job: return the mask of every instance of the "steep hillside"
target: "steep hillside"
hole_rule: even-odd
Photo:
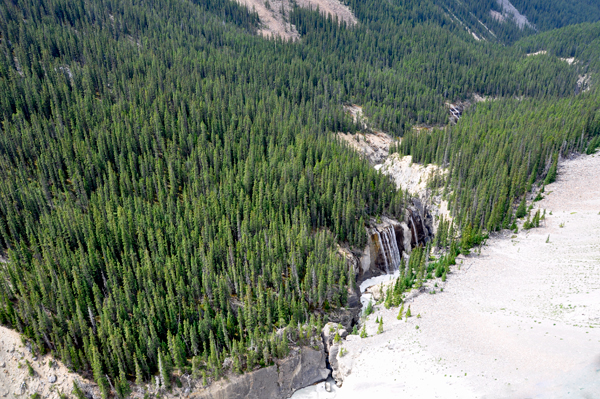
[[[530,22],[538,29],[544,31],[586,22],[598,22],[600,19],[600,4],[594,0],[526,0],[513,0],[512,3],[520,12],[527,16]]]
[[[17,0],[0,4],[0,256],[8,261],[0,263],[0,323],[22,333],[37,356],[51,354],[67,367],[96,382],[103,397],[128,395],[134,384],[158,382],[157,391],[166,391],[191,376],[201,386],[212,384],[224,376],[264,370],[278,376],[278,366],[301,346],[313,346],[326,320],[352,322],[348,308],[356,308],[357,254],[369,244],[374,248],[372,263],[389,264],[383,247],[392,248],[389,237],[406,232],[406,253],[415,245],[423,256],[405,281],[406,289],[431,274],[424,263],[433,244],[444,250],[466,252],[487,233],[515,220],[512,201],[520,201],[538,180],[554,173],[558,157],[593,147],[598,140],[594,53],[580,45],[572,55],[581,61],[569,64],[552,53],[527,58],[528,51],[545,43],[548,53],[564,39],[550,35],[512,46],[474,38],[458,15],[431,1],[349,1],[356,24],[345,23],[294,2],[284,15],[302,40],[265,39],[260,14],[230,0],[208,0],[157,2],[150,0]],[[337,139],[340,132],[354,137],[364,126],[345,112],[347,104],[360,104],[372,128],[395,137],[406,136],[399,150],[416,162],[435,163],[448,168],[448,179],[434,183],[449,196],[457,225],[443,224],[442,240],[432,243],[422,210],[387,177]],[[466,111],[454,128],[413,131],[414,125],[443,126],[449,121],[447,105],[476,95],[496,99]],[[570,45],[596,27],[587,25],[572,35]],[[591,90],[582,93],[582,73],[591,74]],[[394,248],[394,266],[404,256]]]
[[[246,6],[249,10],[256,11],[260,19],[261,25],[259,33],[268,38],[280,37],[286,39],[296,40],[300,37],[296,28],[289,20],[289,15],[293,8],[296,6],[319,11],[322,15],[336,19],[341,23],[346,23],[349,27],[357,23],[356,19],[348,6],[337,0],[297,0],[293,2],[288,0],[271,0],[267,1],[255,0],[238,0],[239,3]]]
[[[600,4],[593,0],[577,0],[573,1],[557,0],[511,0],[435,0],[439,4],[455,17],[467,29],[482,38],[489,40],[498,40],[505,43],[511,43],[525,36],[531,35],[537,32],[546,31],[580,23],[600,21]]]

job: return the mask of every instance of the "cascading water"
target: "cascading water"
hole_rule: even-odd
[[[410,229],[405,222],[401,222],[401,227],[403,231],[403,247],[404,251],[406,254],[410,254],[411,250],[412,234]]]
[[[377,237],[378,237],[378,241],[381,247],[381,251],[383,255],[385,267],[386,269],[386,273],[389,273],[389,268],[386,253],[385,247],[379,231],[376,231]]]
[[[418,236],[416,230],[416,225],[412,216],[412,213],[411,216],[411,220],[414,233],[415,241],[418,246]]]
[[[367,288],[376,284],[388,281],[396,278],[400,276],[400,272],[399,268],[401,264],[401,260],[402,256],[397,244],[397,238],[395,233],[395,229],[393,225],[388,225],[380,231],[376,229],[373,233],[379,245],[379,249],[383,258],[386,273],[385,275],[373,277],[362,282],[360,286],[361,297],[360,298],[363,309],[366,309],[368,302],[373,301],[373,298],[371,294],[364,292]]]
[[[394,256],[394,270],[398,270],[399,267],[401,262],[401,256],[397,243],[397,239],[395,229],[393,226],[390,226],[391,236],[392,247]]]
[[[382,252],[387,259],[386,253],[389,254],[392,261],[393,263],[393,259],[391,256],[391,252],[389,248],[389,244],[387,238],[386,230],[384,230],[384,231],[380,233],[382,242]],[[386,274],[389,274],[389,265],[387,261],[386,262],[385,264]]]
[[[398,248],[395,232],[394,226],[387,226],[381,231],[377,231],[376,234],[381,245],[380,245],[385,267],[386,273],[390,274],[390,268],[392,272],[398,270],[401,261],[401,257],[400,252]]]

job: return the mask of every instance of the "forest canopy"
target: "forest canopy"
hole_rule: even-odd
[[[0,323],[17,329],[34,342],[35,351],[50,351],[72,369],[94,378],[106,396],[110,379],[121,397],[126,394],[128,380],[143,380],[173,368],[196,369],[217,376],[226,357],[233,358],[236,371],[250,370],[287,354],[288,344],[280,329],[321,323],[331,309],[345,306],[356,276],[338,253],[338,245],[361,249],[366,244],[365,223],[381,215],[401,217],[408,200],[389,178],[372,169],[369,163],[333,138],[335,133],[360,129],[344,111],[344,104],[361,103],[372,125],[404,140],[399,151],[414,155],[416,162],[450,163],[451,177],[446,184],[457,215],[477,228],[493,230],[505,226],[513,216],[510,206],[567,151],[583,151],[597,133],[597,91],[579,95],[579,77],[597,66],[597,54],[576,44],[599,27],[590,24],[568,30],[571,39],[553,32],[505,46],[492,41],[478,41],[450,19],[438,3],[414,1],[348,1],[360,23],[352,29],[312,10],[296,8],[288,15],[303,37],[298,42],[257,38],[258,16],[232,1],[14,0],[0,3],[0,252],[9,260],[0,266]],[[466,99],[475,93],[502,100],[479,105],[453,128],[419,136],[411,128],[418,124],[442,126],[448,123],[446,102]],[[527,52],[542,47],[581,58],[581,64],[570,65],[555,56],[527,57]]]

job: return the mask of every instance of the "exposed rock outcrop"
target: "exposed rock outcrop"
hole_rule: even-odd
[[[326,354],[327,354],[329,364],[332,370],[332,375],[335,380],[337,385],[341,386],[345,377],[350,373],[352,367],[347,365],[341,348],[344,341],[348,336],[348,331],[336,323],[332,323],[330,322],[325,325],[322,330],[322,336]],[[340,340],[335,342],[336,333],[339,336]]]
[[[367,229],[368,243],[356,263],[358,280],[363,280],[370,277],[393,272],[398,269],[402,257],[411,253],[413,247],[427,244],[434,235],[434,220],[428,210],[419,199],[413,199],[413,204],[407,208],[403,220],[399,221],[383,217],[380,223],[372,222],[372,227]]]
[[[389,150],[391,145],[398,140],[383,132],[372,129],[369,125],[368,121],[364,115],[361,106],[353,104],[351,105],[345,105],[344,108],[352,117],[354,122],[361,127],[362,131],[354,134],[346,133],[338,133],[338,137],[371,163],[374,166],[382,164],[387,158],[389,154]]]
[[[222,380],[212,384],[209,387],[190,392],[189,398],[200,399],[280,399],[289,398],[296,390],[324,380],[329,376],[330,370],[326,368],[326,356],[322,343],[318,350],[308,347],[303,347],[285,359],[278,361],[278,364],[241,375],[235,376],[230,376],[228,380]]]
[[[445,178],[447,171],[439,166],[431,164],[426,166],[419,164],[413,162],[412,156],[406,156],[402,157],[399,153],[395,153],[386,159],[385,163],[379,168],[381,172],[392,177],[398,188],[408,192],[412,195],[422,198],[427,197],[427,183],[434,179],[438,179]]]
[[[393,138],[385,133],[377,131],[370,133],[363,133],[349,134],[339,133],[337,136],[353,148],[365,158],[373,165],[378,165],[383,163],[389,155],[389,147],[394,142]]]
[[[296,40],[300,38],[297,28],[289,19],[289,14],[293,9],[294,6],[310,9],[317,10],[324,16],[329,15],[337,19],[340,23],[343,21],[349,26],[356,24],[357,20],[349,7],[338,0],[297,0],[293,2],[290,0],[272,0],[268,1],[256,0],[238,0],[236,1],[257,13],[261,23],[258,33],[267,38],[274,38],[278,36],[287,40]]]
[[[396,153],[390,156],[380,168],[381,172],[390,176],[395,182],[398,189],[402,189],[417,198],[413,200],[413,206],[409,208],[413,216],[418,215],[419,220],[415,220],[417,226],[422,225],[420,232],[421,237],[428,236],[433,236],[437,231],[438,224],[441,216],[448,220],[452,219],[448,210],[448,202],[442,199],[441,195],[428,187],[428,183],[434,180],[438,180],[443,181],[447,176],[447,170],[436,165],[430,164],[426,166],[418,164],[412,162],[412,156],[402,157]]]
[[[501,7],[502,11],[503,20],[512,19],[520,29],[524,29],[526,27],[535,28],[529,21],[527,17],[519,12],[512,3],[508,0],[497,0],[498,5]]]

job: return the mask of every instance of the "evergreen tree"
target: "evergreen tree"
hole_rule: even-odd
[[[158,355],[158,365],[159,373],[161,381],[161,387],[165,389],[170,389],[171,385],[171,376],[169,366],[165,361],[165,359],[162,350],[159,350]]]
[[[365,338],[368,337],[366,330],[366,323],[364,323],[361,330],[360,335],[361,338]]]
[[[378,326],[377,334],[379,334],[383,333],[383,319],[382,317],[379,321]]]

